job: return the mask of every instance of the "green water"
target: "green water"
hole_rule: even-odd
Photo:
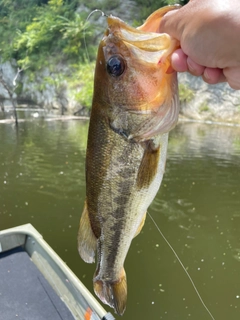
[[[180,124],[171,133],[166,171],[161,188],[149,211],[164,234],[175,250],[194,281],[204,301],[217,320],[238,320],[240,316],[240,141],[240,129],[226,126],[191,124]],[[20,123],[18,134],[13,124],[0,124],[0,228],[3,229],[30,222],[43,234],[44,238],[72,269],[92,293],[92,276],[94,272],[94,265],[87,265],[79,258],[76,247],[76,236],[85,193],[84,162],[88,122],[74,120],[70,121],[46,121],[42,119]],[[211,319],[202,305],[185,273],[174,255],[155,227],[148,217],[143,232],[133,241],[125,264],[128,280],[128,297],[127,310],[122,318],[126,319],[203,320]]]

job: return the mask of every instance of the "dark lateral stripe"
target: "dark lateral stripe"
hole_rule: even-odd
[[[109,236],[110,242],[109,244],[105,244],[105,246],[108,246],[108,253],[106,259],[107,268],[113,272],[116,266],[116,260],[118,256],[122,249],[122,245],[121,244],[124,237],[125,232],[125,227],[126,221],[124,220],[119,220],[112,226],[111,227],[109,231]]]
[[[150,141],[149,141],[145,143],[145,149],[141,163],[139,169],[137,177],[137,188],[140,189],[145,188],[150,186],[150,185],[157,173],[160,155],[160,146],[156,149],[152,147],[152,145]]]

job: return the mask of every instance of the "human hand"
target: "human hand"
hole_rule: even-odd
[[[236,40],[240,31],[240,13],[238,0],[214,0],[214,2],[210,0],[192,0],[186,5],[178,10],[171,11],[163,17],[160,25],[159,32],[165,32],[169,34],[180,41],[181,49],[179,49],[172,54],[172,66],[176,71],[181,72],[187,71],[196,76],[202,76],[205,82],[212,84],[227,81],[232,88],[236,89],[240,89],[240,43]]]

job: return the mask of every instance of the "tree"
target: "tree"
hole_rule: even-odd
[[[0,83],[8,93],[10,101],[11,101],[14,110],[15,122],[16,126],[18,126],[18,118],[16,108],[16,102],[14,98],[14,92],[16,88],[17,84],[17,82],[16,82],[19,75],[22,70],[18,68],[17,74],[16,75],[14,79],[13,78],[12,86],[10,86],[4,78],[3,72],[1,68],[0,71]]]

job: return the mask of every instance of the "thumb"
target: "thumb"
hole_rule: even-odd
[[[159,32],[162,33],[166,33],[170,35],[175,38],[175,39],[180,40],[181,34],[181,29],[180,31],[178,20],[179,22],[179,14],[178,14],[181,9],[179,10],[174,10],[169,12],[165,14],[161,20],[159,28]]]

